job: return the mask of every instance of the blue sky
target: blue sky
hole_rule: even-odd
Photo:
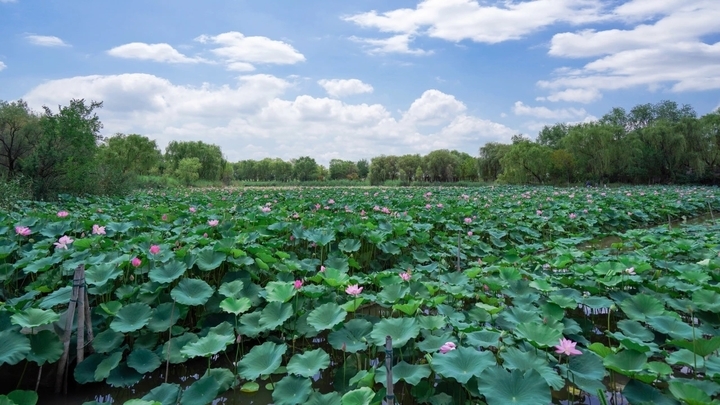
[[[492,0],[338,1],[162,0],[148,1],[0,0],[0,100],[25,99],[34,109],[67,104],[72,97],[105,101],[100,113],[106,136],[117,132],[146,134],[162,147],[172,140],[199,140],[220,145],[229,160],[312,156],[324,164],[334,157],[353,160],[385,154],[424,153],[441,148],[457,149],[476,155],[479,147],[488,141],[508,141],[513,134],[522,133],[534,137],[544,124],[592,121],[617,106],[629,109],[638,104],[668,99],[692,105],[701,116],[720,107],[720,0]]]

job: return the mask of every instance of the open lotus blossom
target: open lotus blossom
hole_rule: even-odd
[[[580,355],[583,353],[575,348],[577,343],[565,338],[561,338],[558,345],[555,346],[556,350],[556,353],[560,354],[564,354],[569,356],[574,355]]]
[[[133,267],[139,267],[142,263],[141,259],[137,258],[139,257],[134,257],[130,262]]]
[[[569,217],[571,220],[576,218],[578,216],[574,213],[571,213],[570,212]]]
[[[55,241],[54,246],[59,249],[67,249],[67,245],[73,243],[74,241],[73,239],[68,236],[63,235],[56,243]]]
[[[32,233],[30,229],[30,228],[22,226],[16,226],[15,229],[16,234],[23,236],[27,236],[31,234]]]
[[[92,234],[97,235],[105,235],[106,233],[105,228],[104,226],[100,226],[96,224],[94,224],[92,230]]]
[[[196,208],[194,207],[190,207],[189,210],[191,213],[195,213],[196,212]]]
[[[149,250],[151,254],[158,254],[160,251],[161,250],[159,245],[151,245]]]
[[[473,232],[472,231],[468,231],[467,234],[468,236],[472,236],[473,234]]]
[[[635,275],[636,273],[634,267],[630,267],[626,269],[625,272],[626,273],[630,275]]]
[[[350,295],[357,296],[362,292],[363,288],[364,287],[359,287],[356,283],[355,285],[351,285],[346,288],[345,292]]]
[[[456,345],[454,343],[450,342],[446,342],[439,349],[441,354],[445,354],[451,351],[456,349]]]
[[[219,220],[215,219],[211,220],[209,220],[208,223],[209,226],[214,227],[218,225],[219,224]]]
[[[464,223],[466,224],[470,224],[472,222],[472,218],[467,217],[464,219]]]
[[[409,281],[411,278],[411,274],[408,272],[402,272],[404,273],[400,273],[400,276],[403,281]]]
[[[267,213],[271,211],[271,208],[267,206],[263,206],[262,208],[261,206],[261,210],[263,213]]]
[[[303,281],[298,279],[294,281],[294,288],[296,289],[300,289],[303,285]]]
[[[57,216],[61,218],[67,217],[69,214],[69,212],[62,210],[64,211],[59,211],[57,212]]]

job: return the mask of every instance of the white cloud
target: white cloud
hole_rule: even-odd
[[[415,9],[403,8],[381,13],[374,11],[343,17],[345,21],[352,22],[364,28],[373,28],[382,32],[402,34],[406,42],[415,36],[421,35],[456,42],[464,40],[485,43],[495,43],[518,39],[548,26],[558,23],[579,24],[598,21],[608,18],[602,14],[603,2],[596,0],[541,0],[519,1],[507,0],[491,5],[475,0],[422,0]],[[405,42],[404,46],[380,48],[388,52],[401,52],[409,47]],[[386,40],[394,39],[400,43],[397,35]]]
[[[323,87],[329,96],[336,98],[340,98],[352,95],[366,93],[373,93],[373,87],[357,79],[323,79],[318,81],[318,84]]]
[[[13,3],[17,1],[18,0],[0,0],[0,3]]]
[[[555,92],[546,97],[539,97],[535,99],[539,101],[546,101],[557,102],[561,101],[568,102],[577,102],[586,104],[597,100],[602,97],[601,93],[595,88],[586,88],[582,89],[574,88],[564,90]]]
[[[203,35],[195,39],[200,43],[218,45],[210,51],[227,63],[229,70],[244,71],[254,70],[253,63],[264,64],[294,64],[305,61],[305,57],[291,45],[284,42],[261,36],[246,36],[239,32],[225,32],[215,36]]]
[[[0,62],[0,71],[4,70],[7,66],[6,64],[1,61]]]
[[[368,53],[373,54],[382,54],[395,53],[415,55],[428,55],[434,52],[420,49],[412,49],[408,46],[413,37],[408,34],[400,34],[388,38],[382,39],[361,38],[353,36],[349,38],[353,41],[364,45]]]
[[[513,107],[513,111],[515,115],[524,116],[530,116],[543,119],[568,120],[582,118],[587,116],[587,112],[583,109],[568,108],[564,109],[550,109],[546,107],[533,107],[526,105],[520,101],[516,101]]]
[[[157,62],[172,63],[197,63],[203,61],[201,58],[191,58],[184,55],[167,43],[150,44],[138,42],[134,42],[115,47],[107,51],[109,55],[121,58],[131,59],[148,60]]]
[[[32,35],[27,35],[26,38],[31,44],[39,46],[50,47],[64,47],[71,46],[58,37],[54,36]]]
[[[178,85],[162,78],[147,74],[126,74],[110,76],[87,76],[49,81],[38,86],[22,97],[35,109],[43,105],[55,106],[73,98],[104,101],[104,107],[99,112],[106,135],[118,132],[143,134],[157,140],[162,148],[172,140],[199,140],[219,145],[230,161],[278,156],[286,160],[307,154],[324,163],[334,158],[357,159],[370,157],[380,154],[426,153],[437,148],[457,149],[476,155],[479,146],[488,141],[508,139],[515,131],[502,125],[465,113],[466,106],[454,97],[436,90],[428,90],[396,117],[381,104],[353,104],[330,98],[301,95],[288,100],[282,95],[292,85],[285,80],[269,75],[255,75],[241,76],[237,84],[222,86],[205,85],[198,87]]]

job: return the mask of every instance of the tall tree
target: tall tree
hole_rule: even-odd
[[[0,100],[0,166],[3,166],[8,177],[13,177],[20,169],[19,164],[23,158],[29,155],[42,133],[42,129],[40,123],[40,116],[31,112],[27,105],[22,99],[18,101],[9,103]]]

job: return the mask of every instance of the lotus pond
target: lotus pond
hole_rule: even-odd
[[[715,225],[715,210],[720,210],[720,192],[715,188],[689,187],[578,188],[510,187],[407,189],[302,188],[144,193],[123,199],[65,198],[56,203],[22,202],[11,212],[0,213],[0,391],[0,404],[34,405],[58,400],[52,392],[64,346],[75,270],[84,265],[91,332],[83,361],[77,362],[78,321],[70,322],[69,367],[63,386],[78,403],[177,404],[379,404],[387,395],[386,336],[392,337],[392,387],[398,404],[546,404],[551,403],[720,404],[720,226]],[[707,222],[683,225],[683,220],[707,214]]]

